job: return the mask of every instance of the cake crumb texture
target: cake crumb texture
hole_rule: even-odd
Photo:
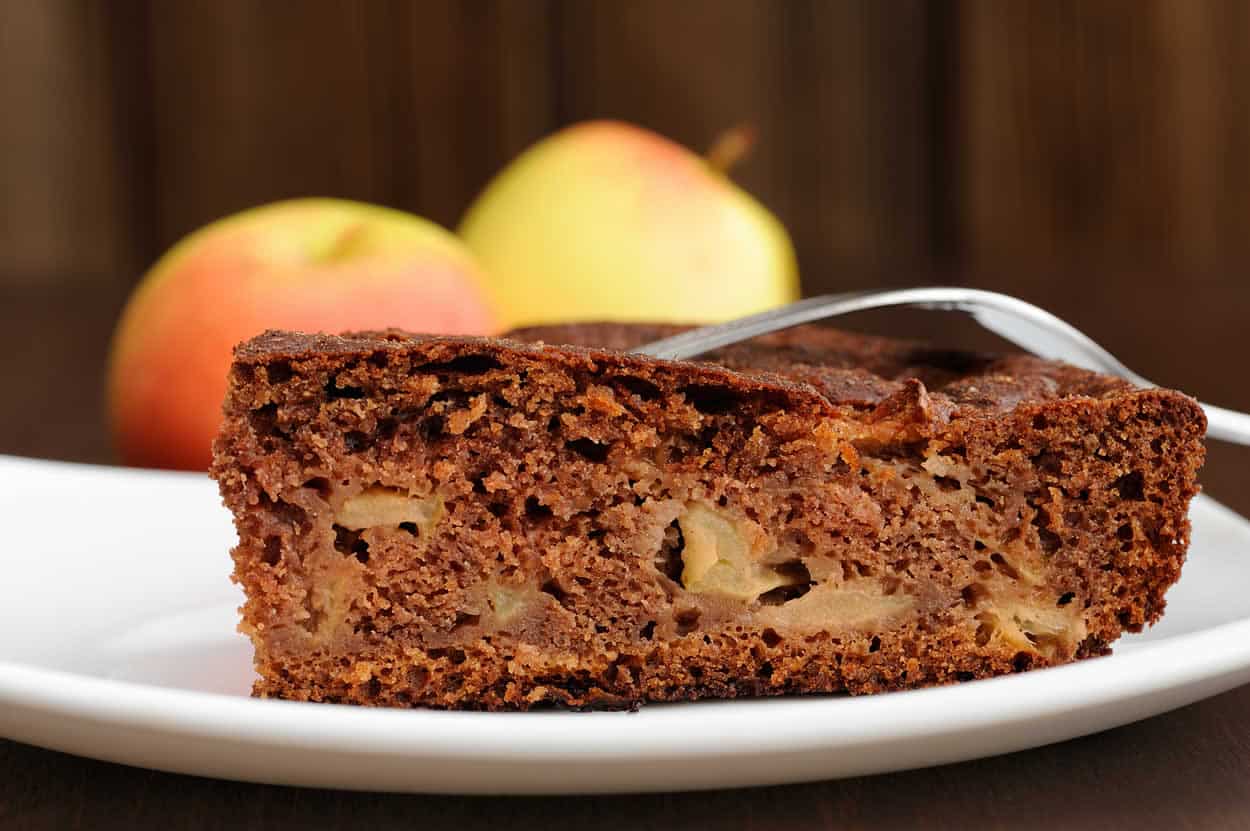
[[[505,338],[427,337],[392,331],[330,336],[271,331],[237,347],[212,471],[238,530],[234,575],[245,591],[241,628],[255,644],[256,695],[297,700],[475,709],[629,707],[646,702],[807,693],[873,693],[983,678],[1105,654],[1118,636],[1157,621],[1184,562],[1206,421],[1195,401],[1173,390],[1133,388],[1122,380],[1027,356],[963,353],[809,327],[772,335],[689,362],[662,362],[623,351],[678,330],[650,325],[588,324],[521,330]]]

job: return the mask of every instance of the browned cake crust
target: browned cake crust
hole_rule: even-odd
[[[238,347],[212,470],[239,531],[234,577],[246,591],[242,628],[255,644],[256,695],[305,700],[465,708],[624,706],[640,702],[791,693],[868,693],[978,678],[1103,654],[1119,635],[1157,620],[1184,561],[1206,420],[1193,399],[1029,357],[954,353],[809,327],[724,350],[706,363],[657,361],[618,351],[673,331],[653,326],[587,325],[522,331],[507,339],[422,337],[393,332],[336,337],[270,332]]]

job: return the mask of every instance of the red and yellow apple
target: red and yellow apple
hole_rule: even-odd
[[[711,322],[751,313],[797,299],[798,281],[793,246],[784,228],[770,212],[726,177],[723,164],[712,163],[654,132],[620,122],[595,121],[569,127],[532,146],[502,171],[470,206],[458,231],[483,267],[506,322],[513,325],[582,320],[653,320]]]
[[[453,235],[433,223],[399,211],[343,200],[301,199],[262,206],[213,223],[182,240],[153,266],[126,305],[114,336],[109,367],[109,407],[114,436],[122,460],[131,465],[204,470],[209,462],[211,441],[218,427],[233,345],[268,328],[334,332],[395,327],[426,333],[488,334],[498,330],[497,317],[473,257]]]

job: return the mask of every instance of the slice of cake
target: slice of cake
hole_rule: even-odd
[[[1203,455],[1204,416],[1195,401],[1175,391],[1134,389],[1120,380],[1033,358],[953,353],[811,327],[766,337],[695,362],[664,362],[620,351],[675,331],[655,326],[591,325],[516,332],[511,339],[424,337],[393,332],[336,337],[270,332],[238,347],[212,472],[238,526],[234,576],[246,592],[242,628],[254,642],[259,696],[383,705],[500,709],[554,703],[575,707],[786,693],[869,693],[979,678],[1103,654],[1119,635],[1157,620],[1185,557],[1189,529],[1186,515]]]

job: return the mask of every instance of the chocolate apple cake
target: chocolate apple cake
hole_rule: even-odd
[[[503,339],[421,336],[392,332],[332,336],[269,332],[237,347],[212,471],[239,530],[234,576],[246,592],[242,628],[254,641],[257,696],[379,705],[507,709],[550,703],[580,708],[703,698],[804,693],[868,693],[975,679],[1101,655],[1117,637],[1157,620],[1184,562],[1206,419],[1192,398],[1025,356],[957,353],[819,328],[798,329],[723,350],[699,362],[671,362],[630,355],[625,349],[676,331],[657,326],[604,324],[525,330]]]

